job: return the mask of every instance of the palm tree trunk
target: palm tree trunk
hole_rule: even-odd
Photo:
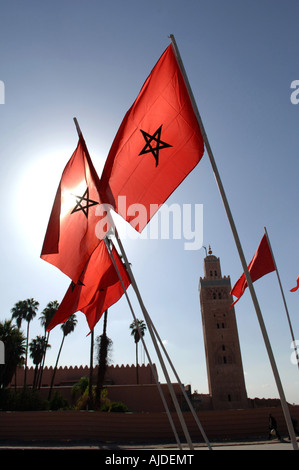
[[[138,342],[136,342],[136,376],[137,384],[139,384],[139,378],[138,363]]]
[[[96,398],[96,404],[98,408],[101,404],[101,392],[103,387],[104,379],[107,367],[107,362],[108,344],[109,342],[106,334],[107,324],[107,320],[108,310],[104,311],[103,328],[103,333],[100,338],[99,350],[98,357],[98,373],[97,377]]]
[[[50,332],[47,332],[47,337],[46,341],[44,354],[42,363],[40,367],[38,382],[38,387],[36,388],[40,389],[41,387],[43,371],[44,367],[46,354],[49,338],[49,336]]]
[[[35,367],[34,377],[33,382],[32,388],[34,389],[38,387],[35,386],[37,386],[38,370],[38,363]]]
[[[93,402],[92,395],[92,386],[93,368],[93,359],[94,341],[94,330],[92,330],[91,335],[91,339],[90,358],[90,362],[89,381],[89,408],[92,409]]]
[[[24,377],[24,389],[26,388],[27,382],[27,365],[28,351],[29,333],[29,325],[30,321],[28,321],[27,324],[27,331],[26,348],[25,364]]]
[[[65,337],[65,335],[63,335],[62,341],[60,347],[56,361],[56,363],[53,371],[50,388],[48,398],[49,401],[51,399],[53,384],[54,386],[54,380],[57,369],[59,359],[61,352]]]

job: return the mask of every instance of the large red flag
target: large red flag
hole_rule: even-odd
[[[100,218],[95,216],[96,206],[101,203],[98,190],[99,184],[99,179],[91,160],[85,149],[84,137],[80,137],[75,151],[64,169],[54,202],[47,229],[41,253],[41,258],[57,267],[75,282],[77,282],[90,256],[100,241],[96,235],[96,225]]]
[[[51,331],[57,324],[64,323],[74,312],[82,311],[85,315],[91,331],[97,322],[101,317],[104,311],[110,307],[119,300],[124,293],[123,286],[103,240],[101,240],[98,246],[90,258],[77,284],[72,282],[67,291],[56,313],[48,326],[47,331]],[[126,270],[115,248],[113,246],[112,254],[126,290],[130,284],[130,280]]]
[[[163,54],[148,77],[135,101],[125,116],[113,142],[102,173],[100,190],[103,202],[108,203],[140,232],[159,208],[201,159],[204,151],[204,144],[199,125],[193,109],[189,94],[180,68],[171,44]]]
[[[296,287],[292,288],[290,291],[290,292],[294,292],[298,290],[299,286],[299,275],[297,278],[297,283]]]
[[[269,246],[266,234],[265,234],[262,239],[255,254],[250,263],[248,267],[252,282],[256,281],[263,276],[275,270],[275,264],[272,255],[271,250]],[[234,305],[240,298],[243,294],[248,285],[244,273],[242,275],[236,283],[231,291],[231,295],[234,295],[238,299],[231,305]]]

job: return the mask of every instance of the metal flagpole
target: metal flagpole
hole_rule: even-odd
[[[183,450],[177,433],[167,404],[156,373],[153,366],[150,356],[143,337],[140,331],[138,323],[131,303],[125,287],[120,273],[112,252],[109,245],[109,242],[105,236],[104,240],[110,257],[112,261],[117,274],[120,281],[125,295],[130,309],[134,320],[137,327],[140,338],[144,347],[145,352],[149,361],[151,369],[157,385],[164,406],[171,425],[173,431],[175,436],[176,441],[180,450]]]
[[[187,395],[185,390],[173,365],[165,348],[150,317],[148,315],[148,321],[149,321],[158,340],[168,360],[175,375],[177,379],[183,394],[199,428],[201,432],[208,447],[212,450],[210,444],[202,426]],[[133,311],[124,285],[121,276],[114,260],[113,255],[108,247],[108,251],[110,255],[112,260],[114,261],[114,265],[126,296],[131,310],[133,315],[134,321],[136,318]],[[148,355],[144,342],[143,343],[144,347],[147,354]],[[143,340],[141,333],[140,335],[142,342]]]
[[[274,264],[281,292],[285,309],[290,330],[292,339],[294,345],[294,349],[296,354],[298,368],[299,370],[299,357],[297,351],[296,343],[290,318],[284,293],[281,282],[279,273],[276,262],[274,256],[270,241],[266,227],[264,227],[265,232],[268,242],[268,244],[270,249]]]
[[[154,334],[152,330],[151,320],[143,302],[142,298],[135,279],[128,260],[123,246],[111,215],[109,209],[107,209],[107,214],[115,232],[115,236],[117,240],[120,250],[125,262],[126,267],[130,277],[131,282],[147,325],[148,330],[150,334],[151,338],[162,368],[169,390],[171,396],[188,445],[189,445],[190,450],[195,450],[188,430],[181,410],[176,396],[172,385],[164,362],[160,351]]]
[[[188,396],[185,390],[175,369],[169,356],[153,323],[151,319],[151,323],[154,331],[165,355],[166,355],[168,361],[177,379],[185,399],[194,418],[201,432],[204,439],[210,450],[212,450],[211,446],[203,428],[200,422],[192,404],[190,401]]]
[[[232,215],[219,173],[210,144],[201,119],[193,93],[183,64],[174,36],[170,35],[171,42],[184,78],[192,103],[194,111],[197,117],[208,155],[221,196],[232,232],[248,286],[256,312],[256,313],[271,365],[279,394],[284,415],[293,446],[294,451],[299,449],[291,420],[290,414],[274,357],[259,305],[247,265],[236,227]]]

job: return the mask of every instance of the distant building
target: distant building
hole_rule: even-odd
[[[221,272],[220,259],[213,255],[210,248],[208,254],[204,260],[204,278],[200,277],[199,288],[202,319],[207,371],[209,392],[213,409],[230,409],[247,408],[248,404],[237,326],[234,308],[230,305],[234,302],[230,294],[231,288],[230,276],[226,276],[222,277]]]

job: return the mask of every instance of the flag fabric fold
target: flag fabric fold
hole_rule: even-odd
[[[108,155],[101,177],[100,191],[103,202],[107,203],[137,230],[141,232],[152,216],[200,161],[204,152],[204,143],[200,129],[181,70],[171,44],[165,51],[149,75],[135,101],[126,114],[118,130]],[[136,210],[139,215],[136,219]]]
[[[84,139],[80,136],[77,147],[64,169],[56,195],[47,228],[41,253],[41,258],[58,268],[75,282],[77,282],[89,258],[100,241],[96,234],[96,225],[100,218],[95,216],[96,207],[100,204],[99,185],[99,179],[92,162],[86,150]]]
[[[297,278],[297,285],[293,288],[289,291],[291,292],[294,292],[298,290],[299,286],[299,275]]]
[[[120,280],[117,272],[106,247],[105,243],[102,239],[93,253],[87,263],[77,283],[72,282],[69,287],[56,313],[48,326],[47,331],[49,331],[59,324],[64,322],[74,313],[80,311],[84,313],[91,331],[101,317],[104,311],[110,307],[120,299],[124,293],[123,287]],[[130,284],[130,278],[121,259],[113,245],[111,251],[126,290]]]
[[[252,282],[254,282],[265,275],[275,270],[275,264],[272,255],[271,250],[269,246],[266,234],[265,234],[262,239],[254,256],[248,266],[248,268]],[[230,293],[238,299],[233,302],[232,307],[238,301],[245,291],[245,290],[248,287],[244,272],[234,286]]]

